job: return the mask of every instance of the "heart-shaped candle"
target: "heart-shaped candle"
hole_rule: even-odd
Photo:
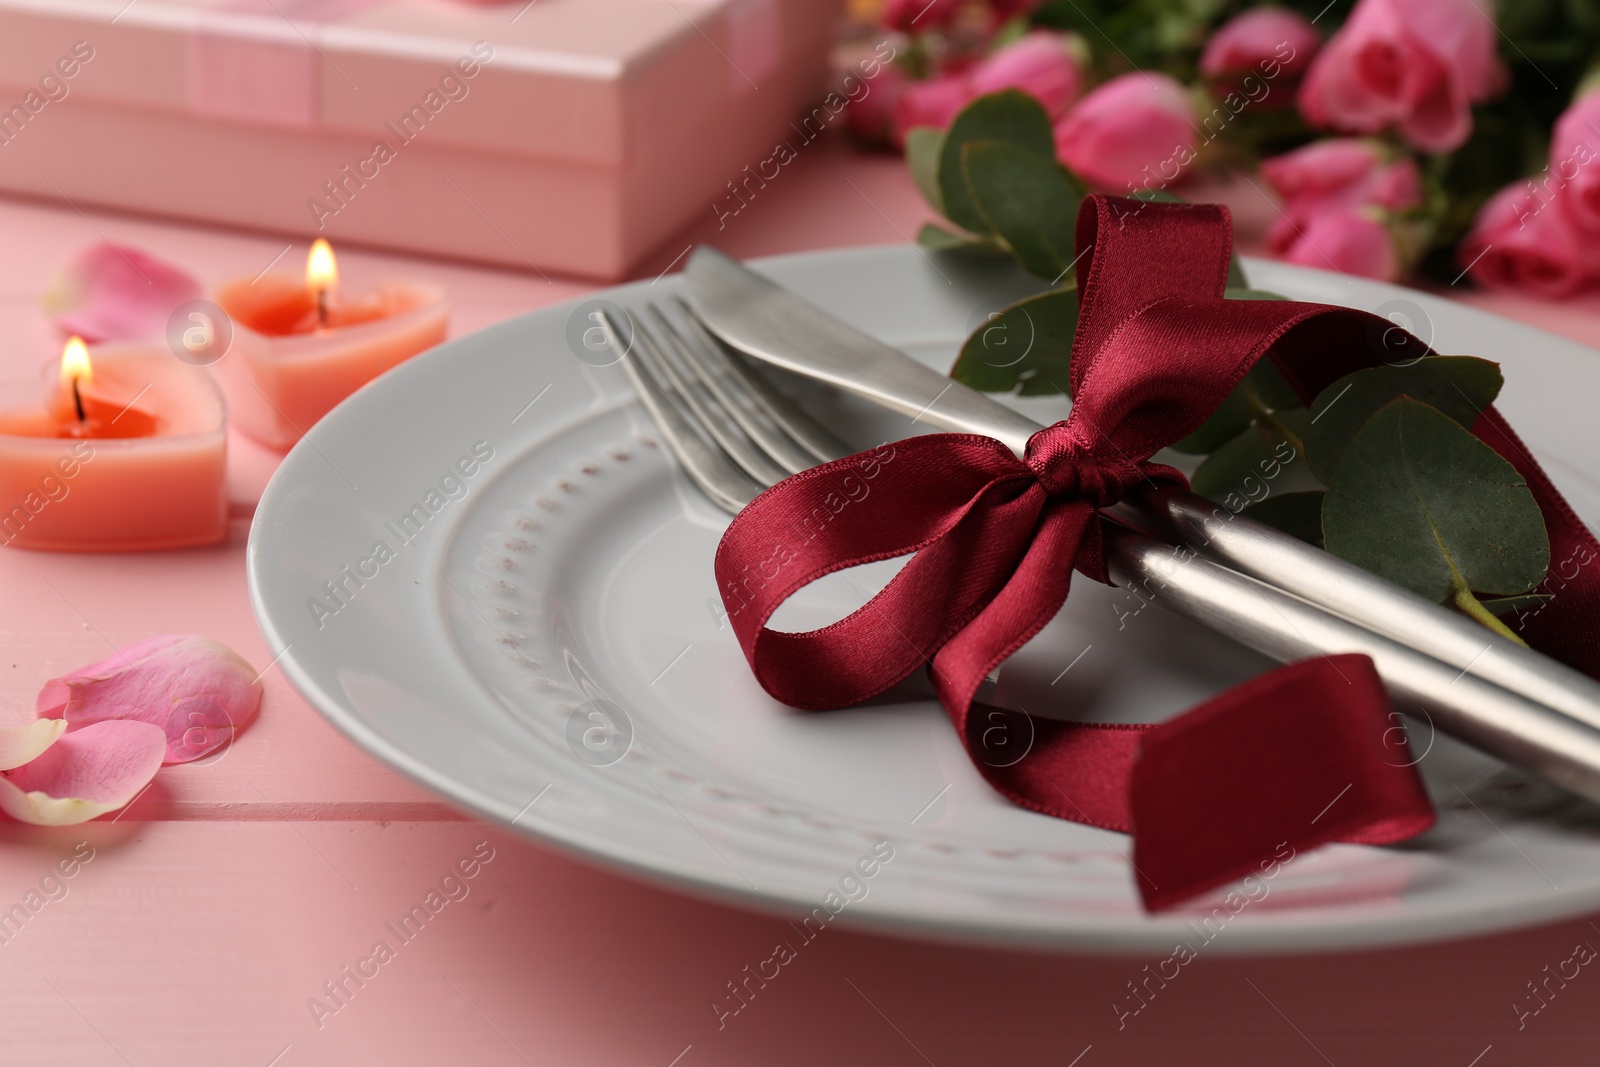
[[[235,339],[227,354],[214,365],[236,427],[271,447],[288,448],[325,414],[356,389],[404,360],[443,341],[449,312],[441,289],[421,283],[390,281],[362,294],[340,287],[333,252],[320,238],[311,248],[305,279],[279,275],[230,282],[217,293],[216,302],[232,320]]]
[[[60,363],[48,366],[45,381],[0,384],[0,544],[27,548],[80,551],[164,549],[219,542],[227,537],[227,502],[225,486],[225,419],[223,401],[209,375],[164,350],[125,342],[88,348],[76,337],[68,342]]]

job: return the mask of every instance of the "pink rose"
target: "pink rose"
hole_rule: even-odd
[[[1098,189],[1120,191],[1141,188],[1161,189],[1181,176],[1182,168],[1195,158],[1195,130],[1191,103],[1184,87],[1169,75],[1136,71],[1111,79],[1082,98],[1055,127],[1057,153],[1067,166]]]
[[[881,25],[907,33],[927,32],[943,28],[953,22],[966,5],[966,0],[887,0],[879,19]]]
[[[1286,261],[1310,267],[1391,281],[1396,280],[1400,274],[1401,260],[1395,239],[1389,228],[1371,213],[1362,211],[1343,211],[1323,214],[1311,220],[1294,237],[1281,255]]]
[[[1032,33],[1008,45],[964,73],[950,73],[902,87],[895,100],[893,123],[895,144],[903,145],[906,131],[915,126],[929,126],[944,130],[966,105],[980,96],[1009,89],[1020,89],[1035,97],[1053,119],[1062,114],[1077,96],[1081,78],[1066,35],[1043,31]]]
[[[1256,73],[1268,77],[1284,76],[1294,82],[1303,74],[1320,43],[1320,36],[1310,22],[1298,13],[1275,7],[1262,7],[1245,11],[1219,27],[1207,42],[1199,63],[1201,74],[1216,79],[1229,75]]]
[[[1312,142],[1298,149],[1263,161],[1261,168],[1264,178],[1286,199],[1311,194],[1327,194],[1363,181],[1377,168],[1384,155],[1382,146],[1374,142],[1359,139],[1337,138]]]
[[[1262,174],[1284,200],[1281,211],[1267,232],[1268,249],[1281,256],[1303,241],[1304,233],[1316,222],[1326,216],[1358,214],[1371,207],[1398,214],[1423,203],[1422,179],[1415,163],[1408,155],[1388,161],[1391,153],[1378,143],[1354,139],[1331,139],[1315,142],[1262,163]]]
[[[959,75],[945,75],[923,81],[906,83],[893,104],[893,138],[896,146],[903,146],[906,133],[913,127],[928,126],[941,130],[946,129],[955,117],[974,97],[966,77]]]
[[[973,98],[1010,88],[1023,90],[1038,99],[1053,119],[1058,118],[1078,96],[1081,83],[1080,73],[1066,34],[1038,31],[1027,35],[999,50],[972,69],[967,78]]]
[[[1372,133],[1397,125],[1409,143],[1427,152],[1448,152],[1458,148],[1471,133],[1470,105],[1489,99],[1506,84],[1506,74],[1497,54],[1497,28],[1480,0],[1360,0],[1346,23],[1315,58],[1299,94],[1300,107],[1310,123],[1357,133]]]
[[[1600,230],[1600,90],[1593,90],[1582,95],[1569,106],[1556,123],[1551,138],[1548,173],[1536,181],[1554,188],[1571,185],[1563,204],[1570,218],[1579,227],[1592,235]]]
[[[1560,191],[1548,202],[1530,193],[1525,183],[1516,183],[1501,190],[1484,206],[1459,249],[1460,260],[1478,282],[1490,288],[1517,291],[1544,298],[1562,298],[1576,293],[1593,275],[1593,254],[1584,252],[1584,239],[1572,224],[1565,203],[1571,190]]]

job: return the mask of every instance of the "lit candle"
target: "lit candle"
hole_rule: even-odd
[[[340,285],[334,253],[325,240],[317,239],[309,253],[305,277],[274,276],[230,282],[217,293],[216,302],[234,323],[233,346],[213,367],[226,396],[232,422],[255,439],[274,447],[286,448],[351,392],[404,360],[443,341],[449,311],[440,288],[420,283],[393,282],[380,285],[368,294],[355,294]]]
[[[227,538],[224,405],[216,387],[204,371],[184,363],[165,350],[124,344],[100,346],[91,353],[80,339],[69,340],[58,363],[48,364],[43,381],[0,384],[0,544],[25,548],[74,551],[119,551],[175,548],[219,542]]]

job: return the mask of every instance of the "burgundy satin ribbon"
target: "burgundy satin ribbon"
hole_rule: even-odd
[[[980,682],[1047,623],[1068,595],[1072,571],[1107,582],[1096,512],[1142,482],[1184,484],[1183,475],[1148,458],[1196,429],[1260,357],[1268,355],[1306,400],[1352,369],[1427,355],[1423,342],[1366,312],[1304,302],[1223,300],[1231,249],[1231,218],[1221,206],[1157,204],[1093,195],[1079,213],[1077,240],[1086,253],[1071,370],[1073,407],[1068,418],[1033,435],[1021,460],[995,439],[963,434],[924,435],[806,471],[766,491],[733,520],[718,549],[714,568],[731,624],[761,686],[785,704],[812,709],[845,707],[878,695],[924,664],[970,755],[989,783],[1013,802],[1044,814],[1134,834],[1137,881],[1145,906],[1157,910],[1271,864],[1285,844],[1299,852],[1332,840],[1391,843],[1424,831],[1435,819],[1419,778],[1394,738],[1392,708],[1367,657],[1330,656],[1277,669],[1160,725],[1096,725],[1032,718],[1032,748],[1007,767],[984,746],[984,730],[1022,728],[1013,714],[973,702]],[[764,624],[797,589],[834,570],[914,554],[888,586],[845,619],[809,633],[778,633]],[[1600,585],[1583,569],[1527,629],[1539,647],[1591,673],[1600,665],[1592,627],[1576,625],[1600,606]],[[1555,561],[1595,542],[1492,408],[1474,430],[1523,473],[1545,513]]]

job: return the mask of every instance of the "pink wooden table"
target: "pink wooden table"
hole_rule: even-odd
[[[459,815],[354,748],[310,711],[276,669],[267,669],[261,718],[222,758],[206,766],[172,768],[122,817],[58,831],[0,824],[0,913],[21,901],[65,855],[93,856],[21,930],[0,940],[0,1063],[23,1065],[643,1065],[987,1064],[1472,1065],[1594,1063],[1600,978],[1577,979],[1520,1031],[1511,1006],[1544,967],[1568,958],[1578,941],[1600,946],[1600,927],[1582,920],[1472,941],[1394,951],[1257,960],[1200,958],[1120,1031],[1111,1006],[1146,960],[1047,956],[953,948],[834,930],[720,1030],[708,1003],[788,932],[784,922],[686,898],[592,869]],[[251,618],[243,568],[245,519],[223,548],[136,556],[64,556],[0,550],[0,715],[23,722],[42,681],[152,632],[193,630],[218,637],[262,667],[271,660]],[[219,233],[41,203],[0,201],[0,374],[29,375],[56,345],[36,306],[47,268],[70,250],[100,236],[141,246],[192,269],[208,283],[260,271],[284,249],[285,239]],[[739,256],[907,239],[926,214],[897,160],[861,157],[820,141],[719,233],[710,219],[663,250],[651,275],[700,238]],[[586,291],[583,284],[344,250],[346,266],[435,279],[450,291],[457,335]],[[403,944],[387,929],[474,849],[493,858],[414,940]],[[1553,307],[1478,296],[1474,301],[1590,342],[1600,342],[1600,305]],[[276,458],[235,440],[233,491],[243,517]],[[395,955],[361,986],[343,975],[382,939]],[[1256,229],[1271,209],[1259,204],[1240,223]],[[327,982],[344,983],[339,1003],[326,996]]]

